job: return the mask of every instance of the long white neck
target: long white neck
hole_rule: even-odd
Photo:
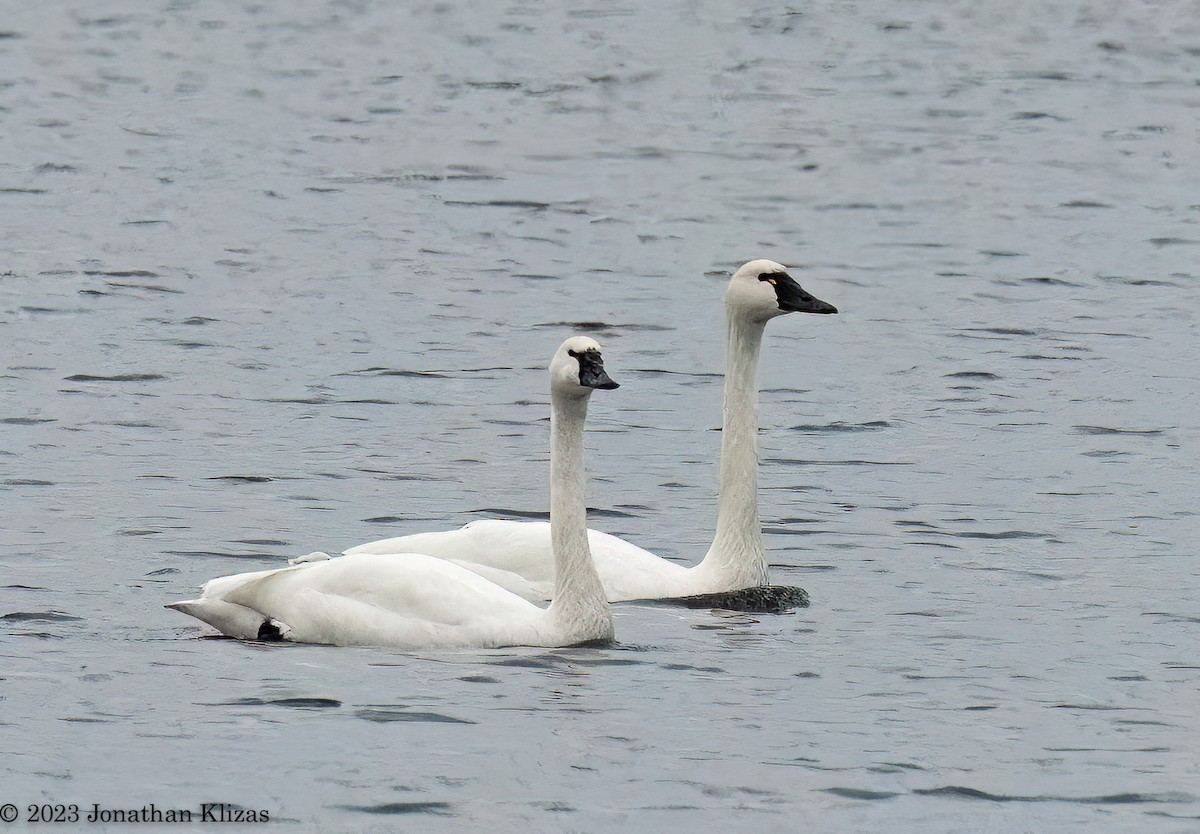
[[[767,583],[767,567],[758,513],[757,492],[757,368],[766,321],[755,321],[731,308],[728,312],[727,362],[725,378],[718,517],[713,543],[697,570],[710,575],[724,590],[755,586]]]
[[[551,471],[551,537],[555,568],[555,592],[547,614],[552,627],[562,633],[564,643],[614,639],[613,625],[604,589],[591,557],[586,523],[585,482],[583,455],[583,431],[589,397],[560,395],[556,391],[552,394],[550,467]]]

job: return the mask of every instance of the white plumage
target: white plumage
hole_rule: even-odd
[[[266,636],[298,642],[340,645],[374,645],[407,648],[530,646],[560,646],[614,639],[613,627],[604,592],[588,552],[584,495],[583,426],[592,389],[618,387],[605,373],[598,343],[588,337],[575,337],[564,342],[551,361],[551,522],[546,526],[552,571],[560,578],[553,603],[544,609],[480,574],[450,561],[419,553],[396,555],[359,554],[328,560],[313,557],[287,568],[219,577],[206,584],[200,598],[167,605],[203,621],[232,637],[251,640]]]
[[[735,590],[767,584],[767,566],[757,507],[757,368],[766,321],[789,312],[836,313],[836,308],[808,294],[787,274],[785,266],[766,259],[746,263],[733,274],[725,296],[728,330],[718,518],[714,540],[703,560],[693,568],[670,562],[622,539],[591,529],[587,535],[595,566],[610,601],[670,598]],[[376,541],[348,549],[342,558],[366,554],[405,554],[415,552],[440,558],[485,576],[527,599],[549,599],[554,591],[554,564],[550,544],[550,527],[545,522],[478,520],[455,530],[409,535]]]

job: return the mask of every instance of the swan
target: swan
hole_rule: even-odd
[[[386,646],[410,649],[469,647],[535,646],[550,647],[613,641],[614,631],[603,588],[589,555],[584,496],[583,427],[591,391],[619,387],[605,371],[599,344],[591,338],[576,336],[564,342],[550,362],[551,412],[551,517],[548,535],[558,582],[552,604],[543,608],[452,562],[422,554],[388,555],[364,554],[218,578],[206,584],[200,598],[166,605],[203,621],[229,636],[242,639],[272,639],[317,644]]]
[[[610,602],[695,597],[766,586],[768,571],[757,505],[757,368],[765,326],[771,319],[792,312],[836,314],[837,308],[807,293],[779,263],[759,258],[743,265],[732,274],[725,296],[727,316],[727,352],[718,511],[715,537],[703,560],[695,567],[677,564],[604,532],[587,531],[593,559]],[[446,559],[481,574],[528,599],[549,599],[554,590],[554,563],[551,550],[551,529],[545,521],[475,520],[456,530],[408,535],[371,542],[345,550],[344,555],[420,553]],[[743,607],[747,610],[773,611],[808,603],[803,590],[779,587],[769,600],[762,593],[723,607]]]

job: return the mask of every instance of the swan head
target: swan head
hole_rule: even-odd
[[[792,312],[831,314],[838,312],[836,307],[815,297],[806,291],[789,275],[785,266],[771,260],[759,259],[744,264],[733,274],[725,297],[727,309],[743,312],[756,320],[763,321]]]
[[[553,391],[578,396],[590,395],[592,389],[614,389],[620,386],[606,374],[600,344],[590,337],[577,336],[566,340],[559,348],[550,364],[551,387]]]

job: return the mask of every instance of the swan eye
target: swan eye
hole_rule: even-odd
[[[786,273],[782,276],[778,273],[763,273],[758,276],[760,281],[764,281],[769,283],[773,286],[776,286],[780,277],[786,277]]]

